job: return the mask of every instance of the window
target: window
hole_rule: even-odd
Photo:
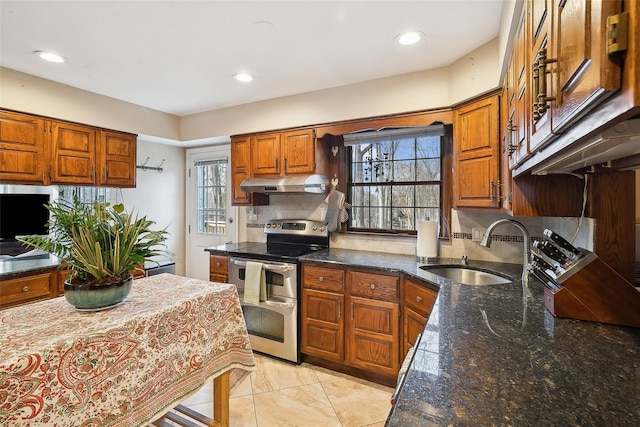
[[[442,191],[442,137],[445,133],[442,125],[417,128],[404,128],[344,135],[346,146],[350,147],[350,155],[348,193],[349,200],[352,206],[348,229],[354,231],[372,231],[392,233],[415,233],[416,225],[419,220],[441,221]]]
[[[195,163],[196,176],[196,202],[197,232],[207,234],[220,234],[224,235],[226,231],[227,177],[227,159],[222,160],[204,161]]]
[[[69,202],[73,202],[73,196],[76,194],[80,201],[86,205],[92,205],[95,203],[103,203],[111,201],[111,189],[104,187],[92,187],[70,186],[60,186],[58,190],[58,198]]]

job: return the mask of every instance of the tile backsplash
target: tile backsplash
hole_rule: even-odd
[[[451,226],[452,238],[448,241],[441,241],[439,245],[439,257],[458,258],[465,255],[471,260],[480,260],[515,263],[522,263],[523,250],[522,235],[518,228],[509,224],[503,224],[494,230],[491,248],[480,247],[478,242],[472,240],[473,229],[485,230],[490,223],[502,218],[512,218],[523,224],[529,232],[532,241],[536,239],[541,240],[544,228],[550,228],[578,246],[589,250],[593,250],[593,236],[594,220],[586,217],[582,221],[578,218],[520,217],[512,217],[503,213],[452,210]],[[302,219],[323,220],[326,213],[323,207],[324,195],[270,194],[270,206],[245,208],[246,218],[246,241],[265,241],[265,236],[262,228],[267,219]],[[410,255],[415,255],[416,247],[416,236],[385,236],[332,233],[330,240],[330,247],[337,248]],[[249,219],[252,211],[257,219]]]

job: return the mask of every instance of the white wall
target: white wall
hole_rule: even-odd
[[[0,107],[144,135],[146,139],[158,138],[174,141],[190,141],[222,137],[237,134],[391,114],[446,107],[498,87],[500,79],[499,66],[502,62],[499,50],[499,42],[497,38],[447,67],[400,75],[361,83],[222,109],[181,117],[175,116],[53,82],[5,68],[0,68]]]
[[[185,238],[185,148],[138,140],[137,149],[137,163],[141,166],[149,156],[148,166],[158,166],[164,159],[163,172],[137,170],[137,188],[125,189],[117,192],[117,201],[124,203],[127,211],[136,210],[142,215],[146,215],[148,219],[156,222],[156,228],[161,229],[166,227],[170,234],[167,244],[169,250],[177,256],[176,263],[176,274],[184,276]]]

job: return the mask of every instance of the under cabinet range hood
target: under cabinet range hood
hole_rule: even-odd
[[[254,177],[243,180],[240,187],[243,192],[250,193],[263,193],[267,194],[276,193],[308,193],[323,194],[327,192],[329,188],[329,178],[322,175],[315,174],[311,175],[306,175],[269,178],[260,178]]]
[[[633,119],[621,122],[582,142],[564,152],[554,155],[531,170],[534,175],[541,175],[559,173],[570,173],[582,168],[640,154],[640,119]]]

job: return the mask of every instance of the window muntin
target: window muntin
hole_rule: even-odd
[[[397,233],[415,233],[417,221],[425,219],[440,220],[442,200],[442,145],[441,136],[426,136],[422,132],[413,135],[394,136],[385,141],[366,142],[364,138],[356,143],[350,143],[350,169],[348,190],[350,202],[352,206],[348,229],[352,231],[373,231]]]
[[[196,162],[195,166],[196,176],[196,212],[197,232],[204,234],[224,235],[226,233],[227,197],[227,160],[211,160],[213,161]]]

